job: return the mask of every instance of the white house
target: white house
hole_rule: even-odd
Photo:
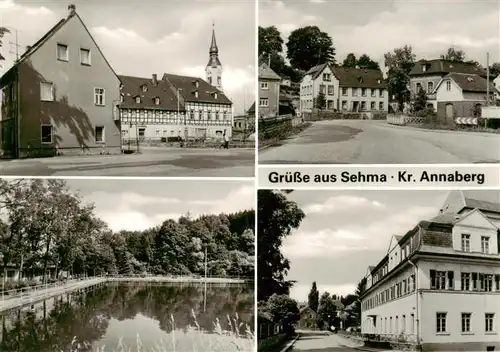
[[[336,96],[338,95],[339,81],[335,76],[329,64],[321,64],[310,69],[303,78],[300,84],[300,112],[311,112],[314,107],[314,103],[320,91],[323,91],[325,97],[327,109],[338,109],[338,105],[335,105]]]
[[[458,117],[480,117],[475,115],[481,110],[476,108],[487,104],[487,81],[484,77],[475,74],[449,73],[439,81],[434,90],[438,119],[445,123],[452,123]],[[492,83],[489,84],[490,102],[494,102],[494,96],[495,88]]]
[[[420,346],[423,351],[491,351],[500,349],[499,327],[500,303],[500,258],[498,245],[500,225],[500,199],[485,199],[484,195],[494,198],[490,193],[500,197],[498,192],[484,192],[478,197],[478,192],[454,191],[450,195],[438,215],[427,221],[421,221],[412,229],[402,236],[393,236],[385,256],[377,265],[367,270],[367,288],[362,297],[362,333],[367,339],[378,337],[383,340],[407,341]]]

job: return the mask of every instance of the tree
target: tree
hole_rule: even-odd
[[[287,295],[280,295],[274,294],[270,296],[266,303],[261,309],[271,315],[272,321],[276,324],[282,325],[284,332],[288,334],[292,334],[294,330],[294,325],[299,321],[300,317],[300,313],[297,302],[291,298]]]
[[[361,297],[365,291],[367,282],[366,278],[365,277],[359,281],[356,288],[355,293],[356,298],[357,296],[357,300],[355,302],[354,310],[353,314],[355,321],[358,326],[361,324]]]
[[[500,75],[500,62],[496,62],[492,64],[491,64],[489,69],[490,71],[490,76],[493,77],[498,77],[496,76]]]
[[[316,282],[313,282],[312,287],[308,296],[308,305],[313,311],[317,312],[319,303],[319,292],[317,289]]]
[[[355,68],[358,62],[356,57],[354,53],[349,53],[344,60],[342,66],[344,67],[351,68]]]
[[[290,261],[283,256],[280,249],[283,239],[290,234],[292,230],[298,228],[305,215],[295,202],[289,201],[286,197],[287,191],[263,190],[259,190],[257,194],[258,202],[257,246],[258,250],[257,258],[258,282],[257,280],[258,294],[258,300],[265,300],[273,294],[287,294],[293,282],[284,279],[290,267]]]
[[[331,64],[335,64],[335,49],[331,38],[326,32],[322,32],[317,26],[306,26],[292,31],[286,44],[287,48],[287,57],[289,60],[292,67],[300,70],[307,71],[311,68],[317,65],[326,63]]]
[[[319,303],[317,311],[318,321],[318,326],[324,326],[326,323],[328,329],[332,323],[337,311],[337,307],[335,303],[335,300],[328,292],[324,292],[319,299]]]
[[[419,112],[424,110],[427,106],[427,94],[425,90],[423,89],[419,89],[414,99],[413,106],[415,112]]]
[[[396,100],[399,104],[401,106],[410,99],[409,84],[410,80],[409,73],[413,67],[416,57],[413,53],[411,46],[406,45],[403,47],[394,49],[393,53],[389,52],[384,55],[385,65],[388,69],[388,87],[390,96],[394,95]]]
[[[446,54],[441,55],[441,59],[447,60],[455,62],[465,62],[465,52],[461,50],[457,49],[453,47],[449,47],[446,53]]]
[[[362,69],[371,69],[378,70],[380,69],[379,64],[371,59],[367,54],[362,54],[357,61],[357,66]]]
[[[258,50],[259,56],[263,56],[266,57],[270,55],[282,53],[283,49],[282,47],[284,42],[278,29],[274,26],[267,27],[263,27],[259,26],[258,33]]]
[[[0,49],[3,45],[2,37],[3,38],[5,34],[6,33],[10,33],[10,29],[9,31],[6,27],[0,27]],[[1,51],[0,53],[0,61],[5,60],[5,57],[2,56]],[[2,67],[1,64],[0,67]]]
[[[326,105],[326,98],[324,93],[323,92],[319,92],[317,98],[316,96],[315,106],[316,108],[321,110],[325,109]]]

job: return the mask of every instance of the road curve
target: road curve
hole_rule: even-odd
[[[385,121],[359,120],[333,120],[315,122],[307,129],[298,135],[291,138],[279,146],[262,150],[259,154],[259,164],[429,164],[452,163],[456,164],[467,163],[500,163],[500,134],[458,131],[427,130],[410,127],[388,125]]]

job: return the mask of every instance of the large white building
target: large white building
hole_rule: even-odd
[[[369,267],[367,273],[367,288],[362,297],[362,332],[367,339],[409,342],[420,346],[423,351],[492,351],[500,349],[500,257],[499,253],[500,215],[500,192],[452,191],[440,211],[432,220],[421,221],[404,235],[392,237],[386,255],[376,266]]]
[[[336,67],[332,65],[323,64],[314,67],[309,70],[303,78],[300,84],[300,112],[310,113],[316,106],[317,98],[321,93],[324,95],[326,104],[325,109],[349,112],[388,112],[388,98],[387,85],[380,70],[363,69],[357,68]]]

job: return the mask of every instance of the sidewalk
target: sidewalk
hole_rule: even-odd
[[[97,278],[74,282],[64,285],[50,288],[46,290],[41,290],[27,293],[21,297],[8,298],[0,302],[0,312],[36,302],[54,296],[75,290],[84,288],[98,284],[106,281],[106,278]]]

